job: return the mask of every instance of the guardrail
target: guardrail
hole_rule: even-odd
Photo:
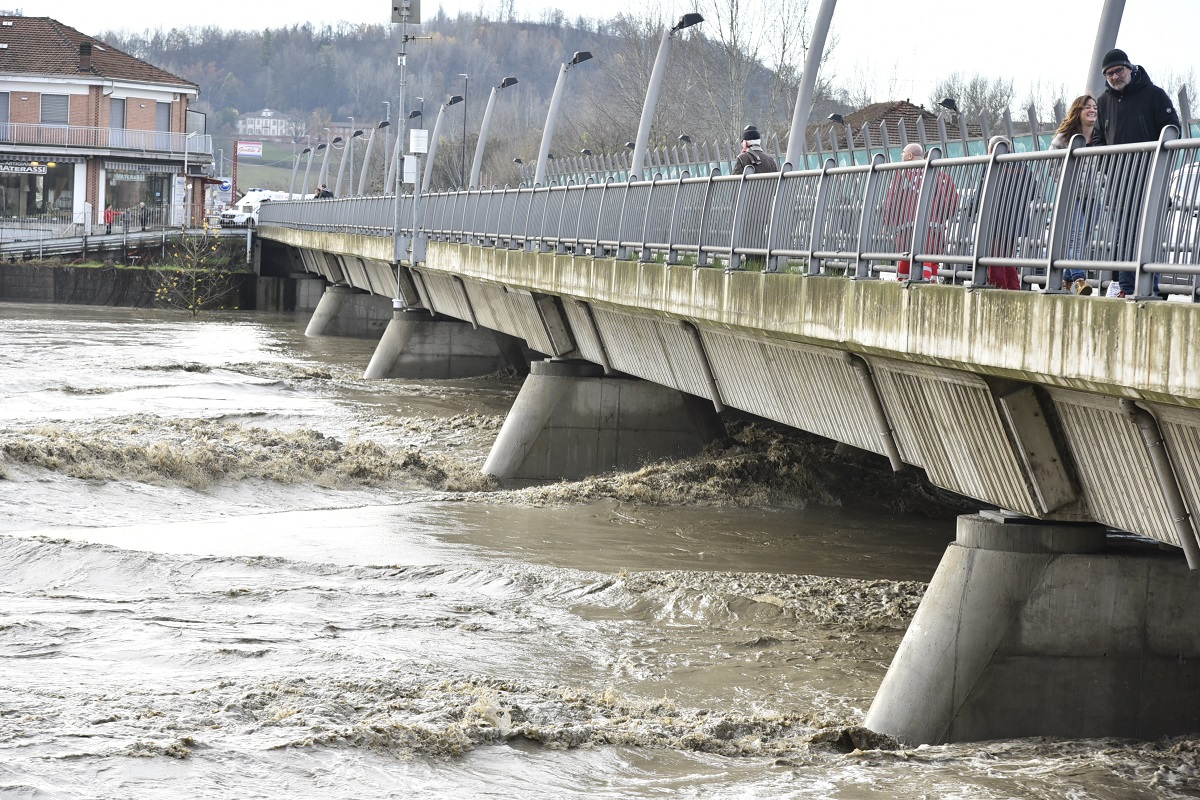
[[[117,128],[107,128],[65,125],[7,123],[0,125],[0,144],[118,149],[162,152],[183,154],[186,145],[187,153],[213,155],[212,137],[208,135],[195,135],[189,141],[184,133]]]
[[[677,263],[861,278],[896,276],[913,282],[934,281],[984,287],[1012,269],[1019,286],[1061,291],[1066,270],[1085,270],[1091,287],[1105,288],[1116,272],[1126,273],[1126,293],[1140,298],[1172,293],[1196,297],[1200,254],[1200,139],[1180,140],[1176,129],[1168,127],[1157,142],[1088,148],[1078,136],[1067,150],[1012,154],[1002,145],[990,155],[943,159],[935,147],[927,160],[891,163],[878,153],[868,165],[839,166],[830,158],[821,170],[695,178],[437,193],[420,197],[418,230],[429,239]],[[259,225],[393,237],[394,196],[272,202],[261,209]],[[412,195],[405,195],[401,205],[402,235],[411,236]],[[909,274],[908,261],[924,265]]]

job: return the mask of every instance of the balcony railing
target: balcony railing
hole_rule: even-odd
[[[212,137],[208,135],[195,135],[188,139],[187,134],[181,133],[118,128],[105,128],[65,125],[8,123],[0,125],[0,144],[12,144],[41,147],[89,148],[175,154],[183,155],[185,145],[189,154],[203,154],[211,156],[213,152]]]

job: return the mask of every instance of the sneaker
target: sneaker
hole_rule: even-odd
[[[1093,290],[1090,284],[1083,278],[1079,278],[1074,281],[1072,288],[1073,292],[1078,295],[1087,296],[1091,295]]]

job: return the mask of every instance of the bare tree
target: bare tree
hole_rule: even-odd
[[[147,270],[146,275],[151,285],[155,301],[158,305],[187,311],[194,317],[206,310],[237,307],[237,293],[241,279],[240,272],[245,272],[244,264],[239,268],[237,260],[241,247],[241,240],[228,237],[222,242],[219,235],[206,234],[202,236],[180,236],[173,240],[169,258],[156,268]]]
[[[955,71],[949,76],[937,82],[930,97],[930,106],[936,108],[944,98],[953,98],[957,103],[959,110],[970,119],[977,119],[981,113],[986,113],[991,120],[999,119],[1012,104],[1015,96],[1012,79],[995,78],[991,79],[977,73],[969,77]]]

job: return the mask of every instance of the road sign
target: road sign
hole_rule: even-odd
[[[220,186],[221,191],[227,192],[231,190],[233,184],[228,180],[226,179],[221,181]]]

